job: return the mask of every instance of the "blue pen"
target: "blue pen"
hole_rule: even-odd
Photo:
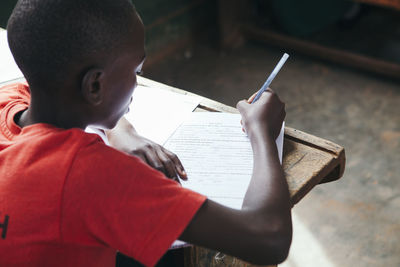
[[[253,103],[257,101],[261,96],[263,92],[267,90],[267,89],[270,85],[274,79],[277,74],[280,70],[286,61],[289,56],[287,53],[285,53],[280,60],[268,78],[255,97],[251,103]]]

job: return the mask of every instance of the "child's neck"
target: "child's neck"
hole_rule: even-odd
[[[51,101],[41,101],[35,98],[32,98],[29,107],[17,116],[16,115],[15,120],[16,124],[22,128],[31,125],[42,123],[50,124],[59,128],[69,129],[70,128],[80,128],[84,129],[88,125],[86,125],[80,120],[74,118],[74,108],[72,107],[69,109],[63,109],[63,105],[59,103],[55,103]]]

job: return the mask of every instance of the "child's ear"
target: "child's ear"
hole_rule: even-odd
[[[81,85],[81,91],[85,100],[89,103],[95,106],[96,106],[102,103],[103,99],[104,91],[104,70],[100,68],[90,68],[84,75]]]

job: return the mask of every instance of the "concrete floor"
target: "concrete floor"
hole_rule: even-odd
[[[293,53],[271,86],[287,104],[287,125],[335,142],[345,147],[347,158],[347,164],[344,176],[341,180],[318,186],[293,209],[294,231],[294,238],[289,257],[282,266],[288,267],[311,266],[400,266],[400,92],[399,83],[349,69],[316,61]],[[146,77],[205,96],[230,105],[235,105],[238,100],[248,97],[261,86],[283,52],[263,45],[249,43],[227,54],[222,54],[209,45],[199,44],[166,59],[158,65],[144,70]]]

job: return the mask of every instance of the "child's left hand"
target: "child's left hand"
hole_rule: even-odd
[[[124,118],[122,118],[114,129],[105,132],[111,146],[121,151],[140,158],[150,166],[164,173],[167,177],[179,182],[179,178],[187,181],[187,175],[182,164],[176,154],[173,153],[156,143],[139,135],[128,121]]]

